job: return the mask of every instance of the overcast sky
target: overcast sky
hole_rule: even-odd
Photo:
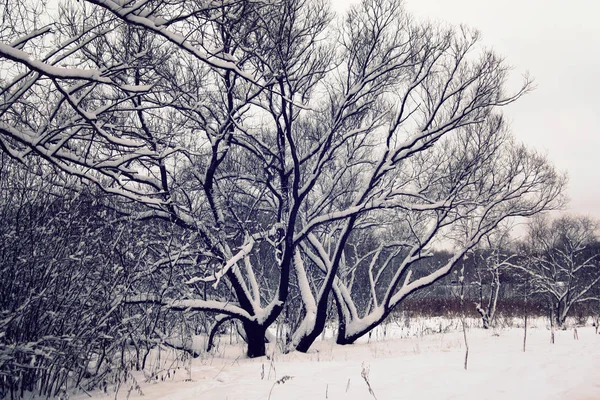
[[[506,0],[502,1],[476,0],[405,0],[405,6],[415,17],[437,21],[443,21],[457,25],[461,23],[479,30],[485,45],[494,49],[514,68],[513,75],[517,78],[527,72],[533,77],[537,88],[515,103],[505,108],[504,112],[516,137],[546,155],[557,168],[569,174],[567,193],[570,199],[567,212],[587,214],[600,220],[600,21],[600,2],[593,0]],[[338,0],[333,2],[336,9],[341,10],[349,1]]]

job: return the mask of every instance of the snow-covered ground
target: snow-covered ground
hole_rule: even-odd
[[[296,353],[283,354],[272,345],[269,356],[257,359],[245,359],[241,345],[229,345],[229,337],[223,339],[216,352],[179,365],[174,371],[159,370],[155,379],[145,379],[143,375],[136,375],[139,391],[131,379],[120,387],[117,398],[130,398],[186,400],[211,399],[379,399],[441,399],[480,400],[493,399],[600,400],[600,335],[596,335],[593,327],[578,327],[578,340],[574,339],[573,329],[556,332],[555,344],[550,344],[550,332],[542,321],[528,331],[527,352],[522,352],[523,328],[507,328],[488,331],[474,327],[467,331],[469,348],[468,371],[463,368],[465,349],[462,333],[455,323],[443,320],[414,323],[409,327],[399,324],[388,324],[385,337],[381,328],[360,343],[350,346],[339,346],[328,340],[318,342],[309,354]],[[115,398],[114,390],[109,389],[107,394],[91,393],[94,398]],[[90,399],[85,393],[75,399]],[[366,379],[373,390],[370,394]],[[162,353],[163,361],[169,353]]]

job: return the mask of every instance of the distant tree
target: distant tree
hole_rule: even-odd
[[[600,247],[597,236],[598,223],[590,218],[581,216],[563,216],[551,221],[547,216],[542,215],[533,219],[529,226],[529,230],[526,242],[526,252],[523,263],[512,265],[523,273],[532,292],[545,296],[549,304],[552,323],[562,328],[570,311],[575,304],[591,301],[599,301],[598,288],[600,284]]]
[[[510,264],[518,255],[510,247],[510,233],[511,231],[509,227],[503,227],[484,238],[472,253],[475,273],[475,279],[473,283],[478,286],[478,300],[475,304],[477,310],[481,316],[483,327],[487,330],[494,322],[498,305],[501,295],[501,276],[509,268]]]

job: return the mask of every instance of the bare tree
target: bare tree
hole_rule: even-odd
[[[172,290],[150,293],[143,289],[128,296],[128,304],[154,304],[171,311],[207,311],[242,322],[250,357],[265,355],[265,331],[281,315],[293,289],[302,300],[303,314],[290,346],[306,351],[324,328],[331,291],[335,294],[340,321],[340,343],[350,343],[376,325],[407,295],[445,276],[462,255],[507,217],[533,214],[553,206],[564,181],[543,159],[509,140],[497,108],[515,101],[531,87],[528,79],[511,95],[503,88],[509,67],[492,51],[478,50],[479,33],[465,28],[449,29],[413,22],[397,0],[367,0],[350,10],[338,30],[325,4],[310,0],[238,1],[200,4],[196,2],[91,0],[61,8],[55,21],[47,20],[31,5],[8,1],[1,6],[12,23],[2,25],[0,49],[1,64],[0,149],[25,164],[37,157],[47,161],[47,171],[58,169],[113,196],[111,207],[125,218],[169,222],[185,232],[177,260],[195,268],[166,281]],[[459,236],[462,244],[447,265],[411,280],[409,266],[426,255],[433,242]],[[358,317],[347,286],[353,266],[370,259],[372,297],[367,316]],[[351,256],[346,251],[350,239],[367,229],[385,251]],[[396,235],[390,246],[383,240]]]
[[[306,350],[323,329],[329,293],[334,288],[346,244],[360,219],[369,217],[374,221],[390,218],[396,221],[407,221],[407,236],[420,236],[417,247],[407,247],[419,255],[437,233],[452,224],[442,214],[453,215],[443,203],[452,204],[452,198],[462,191],[461,173],[470,174],[473,160],[454,160],[458,165],[457,174],[444,181],[448,186],[436,193],[442,179],[436,175],[441,167],[451,162],[444,159],[445,155],[428,152],[428,148],[447,145],[441,139],[451,133],[464,138],[472,134],[468,126],[481,124],[488,120],[501,131],[502,121],[491,114],[491,108],[514,101],[527,88],[527,84],[514,96],[503,96],[500,89],[506,69],[493,53],[486,53],[474,62],[472,56],[479,35],[467,30],[445,31],[429,26],[415,26],[400,7],[392,2],[364,2],[348,14],[344,31],[340,35],[345,55],[343,96],[337,96],[347,100],[365,92],[371,112],[379,110],[382,119],[372,120],[379,135],[368,135],[374,139],[361,142],[362,146],[338,157],[342,167],[323,188],[337,201],[315,202],[313,213],[320,213],[318,207],[328,207],[312,220],[329,226],[316,231],[309,239],[313,252],[319,255],[326,277],[316,296],[311,296],[305,289],[306,318],[294,341],[301,350]],[[401,278],[396,276],[387,296],[390,300]],[[429,238],[426,226],[437,219],[437,224]],[[309,220],[299,237],[314,226]],[[398,215],[386,215],[385,209],[397,209]],[[372,150],[369,154],[359,151],[367,146]],[[486,142],[492,151],[497,143]],[[408,217],[412,212],[422,217]],[[379,323],[382,318],[375,318],[373,324]],[[337,299],[338,307],[346,303]],[[358,181],[361,185],[351,190]],[[458,141],[458,147],[467,143]],[[548,183],[554,179],[550,173]],[[445,209],[438,218],[437,212]],[[378,96],[381,90],[386,95]]]
[[[526,255],[528,262],[521,264],[513,264],[513,267],[524,273],[532,292],[546,296],[550,305],[551,323],[559,327],[563,326],[571,308],[576,304],[588,301],[598,301],[598,287],[600,280],[600,253],[596,233],[598,223],[587,217],[579,216],[564,216],[551,221],[546,215],[541,215],[532,220],[529,226]]]
[[[485,237],[480,244],[473,251],[475,275],[476,279],[474,282],[479,288],[479,301],[475,303],[476,308],[481,316],[483,326],[486,330],[494,323],[497,307],[501,294],[501,275],[510,266],[511,260],[516,257],[515,252],[510,250],[510,240],[511,226],[499,228],[491,234]]]
[[[489,127],[480,131],[469,129],[463,152],[449,143],[441,147],[441,152],[452,156],[448,158],[430,156],[414,159],[429,175],[420,169],[418,182],[424,186],[417,187],[418,197],[410,196],[410,200],[401,204],[394,217],[366,219],[364,223],[355,225],[357,230],[370,228],[380,232],[377,236],[380,246],[351,257],[345,255],[340,264],[340,278],[336,279],[333,287],[340,324],[337,341],[341,344],[351,343],[382,322],[409,294],[427,287],[448,274],[461,258],[485,235],[491,232],[503,221],[512,216],[528,216],[554,205],[563,181],[539,156],[525,152],[522,147],[505,142],[506,137]],[[429,256],[431,246],[444,240],[456,240],[457,245],[448,261],[427,271],[413,268],[417,261]],[[312,238],[310,247],[305,245],[305,253],[325,272],[334,266],[331,255],[339,246],[339,239],[328,235],[327,240],[337,239],[338,243],[320,243],[317,238]],[[367,306],[361,312],[355,303],[352,294],[355,272],[361,265],[368,270],[368,284],[370,288],[370,299]],[[483,137],[503,142],[500,146],[478,146],[484,141]],[[481,152],[475,151],[466,143],[475,144]],[[376,222],[388,220],[392,227]],[[385,215],[390,210],[377,210]],[[441,162],[437,166],[426,163]],[[387,207],[394,209],[393,203]]]
[[[222,293],[215,289],[210,298],[197,295],[183,302],[139,294],[130,298],[131,303],[154,302],[175,310],[206,310],[235,316],[244,322],[250,346],[249,355],[264,355],[264,331],[277,316],[287,295],[290,254],[270,259],[281,272],[281,284],[273,300],[264,312],[253,271],[244,276],[245,270],[232,267],[251,252],[257,240],[277,253],[282,249],[288,215],[265,208],[265,181],[249,171],[258,165],[237,165],[230,152],[241,158],[244,147],[232,144],[235,125],[243,123],[251,100],[276,81],[271,77],[254,76],[240,69],[247,64],[252,72],[260,73],[247,58],[263,39],[265,26],[260,24],[263,3],[235,2],[201,8],[188,3],[175,6],[169,2],[120,4],[112,1],[99,1],[73,5],[62,9],[52,29],[35,30],[24,35],[6,28],[9,43],[0,45],[5,67],[20,68],[24,73],[8,75],[1,92],[5,100],[1,112],[2,148],[13,157],[24,162],[34,154],[48,160],[51,165],[99,186],[103,191],[123,198],[117,204],[120,212],[139,220],[160,219],[173,222],[193,234],[188,238],[203,250],[186,256],[196,261],[198,280],[188,279],[189,287],[196,288],[209,274],[216,283],[225,275],[234,300],[229,295],[217,302]],[[21,7],[34,29],[39,19],[35,13]],[[36,45],[48,53],[33,55],[24,51]],[[60,44],[49,49],[52,39]],[[23,109],[36,110],[24,114]]]

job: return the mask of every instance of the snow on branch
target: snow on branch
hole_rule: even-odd
[[[95,4],[110,11],[119,18],[128,23],[143,27],[166,39],[191,54],[199,60],[217,69],[234,71],[240,76],[251,82],[255,81],[253,76],[242,70],[232,61],[217,57],[200,50],[196,47],[184,36],[169,30],[162,24],[158,21],[151,18],[134,14],[134,9],[124,6],[117,1],[107,0],[85,0],[90,3]]]
[[[240,307],[230,302],[222,302],[214,300],[191,299],[175,300],[162,299],[156,296],[139,295],[137,296],[129,296],[124,300],[124,304],[156,304],[164,307],[167,309],[175,311],[207,311],[230,315],[245,320],[250,321],[255,320],[255,317],[250,315],[249,313]]]
[[[216,288],[222,277],[230,270],[239,262],[247,256],[249,255],[253,248],[255,241],[253,237],[249,236],[246,242],[236,254],[228,260],[226,264],[219,270],[214,273],[213,275],[205,277],[195,277],[185,282],[187,284],[192,284],[198,282],[213,282],[214,280],[213,288]]]
[[[57,67],[39,60],[32,59],[26,52],[2,43],[0,43],[0,56],[26,66],[33,71],[35,71],[45,76],[61,79],[82,80],[111,85],[116,86],[127,92],[134,92],[139,93],[148,91],[153,87],[150,85],[121,85],[117,84],[112,80],[104,75],[104,71],[93,69],[77,69]]]

